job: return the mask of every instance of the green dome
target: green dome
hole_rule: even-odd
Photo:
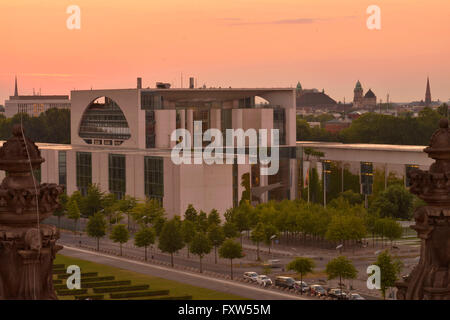
[[[360,81],[358,80],[355,87],[355,91],[358,90],[362,90],[362,87]]]
[[[300,82],[298,82],[296,88],[298,90],[302,90],[302,86],[301,86]]]

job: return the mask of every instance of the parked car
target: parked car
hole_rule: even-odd
[[[245,272],[243,276],[245,280],[246,279],[253,281],[251,282],[256,282],[257,280],[258,274],[255,272]]]
[[[260,285],[261,285],[265,287],[270,286],[272,285],[272,281],[268,276],[264,275],[259,275],[258,277],[257,275],[256,282]]]
[[[275,285],[280,287],[289,288],[294,288],[294,285],[295,281],[293,278],[284,276],[277,276],[275,280]]]
[[[343,291],[340,289],[336,288],[332,288],[328,290],[328,296],[341,300],[346,300],[347,298],[347,294]]]
[[[310,286],[310,292],[315,295],[318,296],[326,296],[326,291],[321,285],[315,284]]]
[[[356,293],[351,293],[348,295],[348,299],[351,300],[367,300],[360,295],[361,294]]]
[[[270,259],[272,260],[268,260],[264,263],[263,264],[264,267],[281,268],[283,267],[283,266],[280,260],[274,259]]]
[[[298,291],[307,292],[305,291],[309,290],[309,287],[306,282],[302,281],[295,281],[294,285],[294,289]]]

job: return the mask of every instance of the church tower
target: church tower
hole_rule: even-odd
[[[428,107],[430,106],[432,101],[431,97],[431,93],[430,88],[429,78],[427,76],[426,96],[425,94],[425,106]]]
[[[17,97],[18,95],[18,90],[17,79],[17,75],[15,78],[15,87],[14,96]]]
[[[363,90],[360,81],[358,80],[355,87],[354,92],[353,108],[358,108],[362,107],[363,101]]]

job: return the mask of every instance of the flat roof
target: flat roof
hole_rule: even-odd
[[[297,146],[312,147],[322,148],[345,149],[359,150],[382,151],[389,151],[412,152],[418,152],[422,153],[427,146],[407,145],[401,145],[379,144],[369,144],[365,143],[355,144],[348,144],[337,142],[326,142],[304,141],[297,141],[296,144]]]

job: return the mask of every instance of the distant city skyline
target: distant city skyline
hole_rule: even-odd
[[[378,0],[381,11],[382,30],[368,30],[366,26],[366,8],[373,3],[363,0],[346,0],[338,2],[332,0],[296,1],[292,0],[198,1],[194,3],[181,0],[144,2],[136,0],[123,1],[77,0],[75,4],[81,7],[81,30],[66,29],[66,8],[69,3],[53,0],[1,3],[0,36],[3,44],[0,59],[3,63],[0,72],[0,105],[14,93],[14,76],[18,77],[19,94],[32,94],[34,90],[43,94],[67,94],[74,89],[89,89],[134,87],[136,77],[143,77],[143,87],[154,87],[156,81],[170,82],[174,87],[179,87],[182,72],[186,88],[189,76],[197,77],[198,86],[217,87],[294,87],[299,80],[303,87],[323,90],[337,101],[352,101],[354,84],[359,79],[366,92],[370,88],[384,102],[388,93],[392,102],[424,101],[427,76],[430,80],[432,100],[450,100],[450,42],[448,38],[450,26],[446,21],[450,3],[442,0],[418,1],[396,0]]]

